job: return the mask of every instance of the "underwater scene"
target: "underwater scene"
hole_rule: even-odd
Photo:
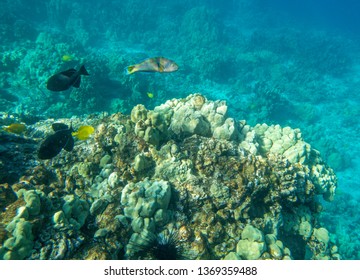
[[[45,260],[170,260],[177,259],[200,260],[360,260],[360,157],[360,35],[359,2],[355,1],[266,0],[148,0],[77,1],[63,0],[0,0],[0,260]]]

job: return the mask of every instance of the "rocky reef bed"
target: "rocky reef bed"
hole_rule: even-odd
[[[193,94],[184,99],[173,99],[149,111],[142,105],[135,106],[129,117],[120,113],[107,116],[101,115],[59,120],[75,127],[85,124],[95,127],[95,134],[88,141],[77,141],[72,152],[63,151],[51,160],[41,161],[37,160],[34,141],[39,142],[51,131],[52,120],[41,121],[29,127],[24,137],[11,141],[1,141],[1,153],[7,155],[7,160],[0,163],[4,166],[18,167],[20,173],[17,181],[0,184],[0,259],[149,259],[158,257],[141,251],[148,246],[152,236],[171,236],[161,240],[172,243],[179,254],[174,257],[190,259],[340,259],[337,247],[330,239],[328,230],[320,225],[319,216],[322,210],[321,199],[333,201],[337,182],[335,174],[322,160],[319,153],[303,140],[300,130],[274,125],[259,124],[253,127],[242,121],[228,117],[228,107],[224,101],[210,101],[200,94]],[[26,151],[26,162],[18,156],[11,157],[11,152],[17,155],[24,143],[30,147]]]

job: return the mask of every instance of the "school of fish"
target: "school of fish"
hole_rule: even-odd
[[[94,133],[95,129],[94,127],[86,125],[80,126],[78,130],[74,132],[72,125],[69,126],[63,123],[53,123],[52,126],[54,133],[46,137],[41,143],[37,153],[39,159],[44,160],[51,159],[57,155],[63,150],[70,152],[74,149],[74,137],[82,141],[86,140]],[[48,90],[56,92],[65,91],[72,87],[79,88],[81,83],[81,76],[86,76],[90,75],[83,64],[78,70],[71,68],[57,73],[51,76],[47,81],[46,86]],[[148,72],[169,73],[177,71],[179,68],[177,64],[173,61],[164,57],[153,57],[136,64],[125,67],[125,74],[128,75],[138,72]],[[2,128],[8,133],[21,134],[26,131],[26,125],[21,123],[13,123]],[[73,57],[70,54],[66,54],[61,57],[62,62],[67,62],[72,61]],[[153,98],[154,94],[150,92],[146,93],[149,98]]]

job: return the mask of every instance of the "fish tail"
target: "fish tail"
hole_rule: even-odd
[[[79,73],[81,75],[89,75],[89,74],[86,69],[84,65],[83,64],[80,68]]]
[[[132,73],[136,72],[137,68],[136,70],[136,65],[131,65],[125,68],[125,74],[127,75],[134,74]]]

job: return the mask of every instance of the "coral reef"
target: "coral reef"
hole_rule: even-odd
[[[324,210],[321,214],[320,220],[322,226],[326,226],[329,231],[328,236],[329,234],[330,242],[337,243],[336,250],[343,260],[360,260],[360,241],[359,243],[360,232],[358,226],[360,221],[358,213],[360,202],[358,198],[349,194],[340,192],[336,195],[336,199],[332,203],[324,205]],[[342,216],[348,217],[345,220]]]
[[[335,174],[322,160],[319,153],[303,140],[299,129],[264,124],[253,126],[229,116],[226,101],[209,101],[205,96],[197,93],[182,99],[171,99],[149,111],[142,105],[135,106],[128,117],[119,113],[111,115],[93,115],[86,119],[72,118],[74,128],[85,123],[95,127],[94,137],[84,141],[76,141],[73,152],[64,152],[49,161],[35,161],[37,166],[33,169],[26,169],[19,180],[2,186],[0,223],[2,244],[0,254],[2,259],[102,259],[143,258],[138,252],[150,245],[172,251],[175,257],[194,259],[337,259],[341,257],[325,226],[319,227],[319,214],[322,208],[318,196],[330,201],[334,198],[337,181]],[[36,137],[40,139],[50,132],[50,120],[35,123]],[[163,236],[173,236],[169,240]]]
[[[359,174],[358,119],[360,115],[358,94],[359,42],[351,33],[357,25],[336,26],[339,21],[330,19],[332,24],[320,30],[320,23],[326,16],[316,19],[316,24],[299,25],[286,13],[271,10],[272,4],[261,1],[158,0],[86,1],[78,2],[60,0],[40,1],[4,1],[0,14],[0,109],[0,125],[4,127],[19,122],[26,125],[27,131],[19,136],[0,131],[0,211],[16,201],[20,183],[33,190],[43,189],[45,196],[67,198],[66,202],[57,201],[39,225],[31,227],[34,241],[26,234],[29,241],[23,248],[33,246],[35,251],[29,256],[16,249],[6,256],[33,258],[125,258],[130,243],[145,242],[149,236],[132,237],[131,218],[124,215],[120,202],[123,188],[132,184],[164,182],[171,188],[171,199],[167,208],[168,224],[148,234],[157,237],[170,228],[183,233],[195,244],[207,244],[207,232],[197,236],[185,226],[174,223],[178,216],[178,201],[193,193],[183,190],[184,184],[201,192],[200,184],[209,184],[203,189],[204,205],[239,218],[244,210],[225,207],[223,203],[241,190],[240,184],[229,183],[234,175],[225,161],[244,163],[235,165],[240,172],[252,173],[248,163],[252,159],[256,176],[243,176],[244,182],[257,185],[252,190],[260,195],[239,196],[246,201],[272,199],[279,202],[276,213],[287,221],[286,227],[278,223],[279,231],[274,238],[266,239],[270,231],[254,222],[254,212],[246,223],[242,220],[233,242],[222,244],[226,259],[240,259],[235,247],[241,239],[241,230],[249,224],[263,233],[265,248],[260,258],[325,258],[330,251],[337,258],[333,243],[337,244],[340,255],[345,258],[359,259],[359,233],[356,208],[360,185],[354,174]],[[40,140],[51,131],[51,123],[60,118],[68,124],[80,125],[85,121],[98,128],[94,140],[76,143],[76,150],[70,154],[62,154],[51,162],[39,162],[34,152]],[[170,75],[155,74],[123,75],[124,67],[149,57],[163,55],[179,63],[179,71]],[[90,76],[82,80],[80,87],[59,93],[48,92],[45,85],[48,78],[57,72],[83,65],[89,70]],[[324,221],[317,224],[317,199],[334,200],[336,179],[331,169],[337,172],[340,190],[352,194],[354,199],[341,194],[320,213]],[[330,241],[325,245],[312,233],[323,226],[329,231]],[[12,237],[15,227],[7,230],[0,224],[0,243]],[[223,254],[213,252],[213,245],[207,245],[203,258],[222,258]],[[190,92],[204,92],[209,99],[226,101],[210,102],[200,95],[183,100]],[[309,205],[311,212],[302,207],[299,215],[291,212],[292,204]],[[43,215],[41,206],[40,213],[20,223],[19,228]],[[337,224],[327,215],[326,210],[334,217],[351,221]],[[299,247],[290,245],[295,231],[299,241]],[[278,257],[272,256],[269,247],[277,242],[284,245],[272,248]],[[257,181],[269,177],[266,187]],[[344,205],[347,199],[352,202],[347,209]],[[339,215],[334,204],[339,207],[344,215]],[[215,218],[222,226],[225,219]],[[283,12],[291,4],[280,6]],[[190,219],[194,216],[189,212],[186,217]],[[195,253],[186,256],[198,258]]]

